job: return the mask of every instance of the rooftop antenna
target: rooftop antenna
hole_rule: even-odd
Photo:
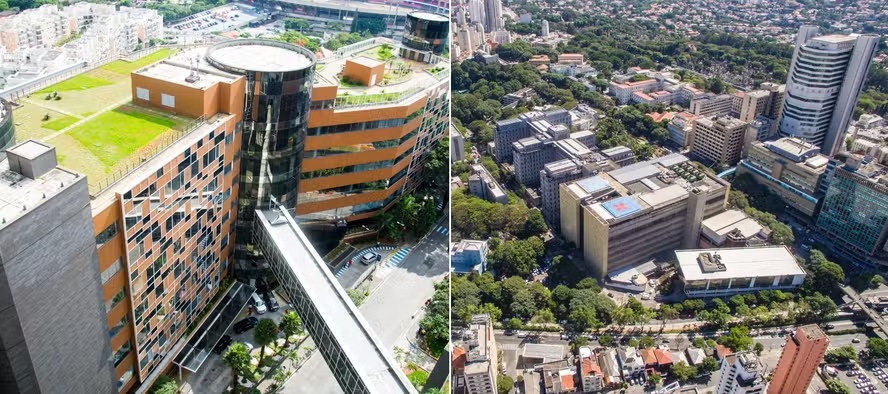
[[[185,81],[189,83],[194,83],[200,81],[199,69],[199,65],[200,61],[199,54],[195,54],[193,58],[189,59],[189,74],[186,78]]]

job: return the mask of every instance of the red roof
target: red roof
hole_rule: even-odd
[[[655,122],[659,122],[665,120],[670,120],[675,116],[675,112],[665,112],[661,113],[657,112],[653,112],[646,115],[652,118]]]
[[[641,351],[641,355],[645,365],[655,365],[658,363],[657,358],[655,354],[653,349],[642,349]]]
[[[718,359],[722,359],[727,356],[732,354],[732,350],[729,348],[722,345],[717,345],[715,351]]]
[[[466,362],[466,353],[465,349],[461,346],[457,346],[453,348],[451,361],[453,370],[463,370]]]
[[[660,366],[672,364],[672,357],[671,353],[667,350],[661,349],[655,349],[654,351],[656,358],[657,362]]]
[[[574,390],[574,382],[573,375],[571,374],[569,375],[562,375],[560,376],[562,385],[562,391]]]
[[[602,374],[600,367],[591,357],[587,357],[582,359],[581,366],[581,376],[598,375]]]

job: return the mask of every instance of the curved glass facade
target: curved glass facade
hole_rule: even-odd
[[[271,196],[287,208],[294,208],[296,204],[301,163],[305,142],[311,98],[312,83],[316,59],[311,52],[301,47],[276,41],[252,39],[230,41],[218,44],[207,52],[207,61],[213,66],[231,73],[244,76],[246,80],[243,118],[240,124],[241,142],[241,154],[237,230],[237,262],[243,264],[248,247],[255,209],[269,206]],[[244,46],[243,56],[270,51],[298,57],[299,62],[291,69],[282,68],[271,59],[265,62],[259,59],[247,60],[213,56],[214,52],[224,48],[227,54],[233,53],[231,46]],[[256,70],[243,69],[251,64],[256,66]],[[238,268],[256,268],[238,264]]]
[[[445,16],[423,12],[414,12],[408,14],[405,29],[402,40],[402,56],[412,60],[423,60],[417,52],[430,52],[435,55],[441,55],[445,51],[449,32],[449,19]]]

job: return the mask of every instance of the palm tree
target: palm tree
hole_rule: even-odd
[[[234,392],[238,391],[239,384],[238,381],[238,372],[245,371],[251,361],[251,357],[248,350],[244,344],[240,342],[237,342],[228,347],[228,348],[223,355],[223,360],[226,365],[232,369],[233,381],[233,386]]]
[[[285,346],[289,344],[289,337],[296,335],[301,335],[304,331],[303,323],[297,313],[293,311],[289,311],[283,315],[279,324],[279,329],[285,334]]]
[[[259,366],[260,368],[263,364],[266,346],[272,343],[278,337],[278,327],[272,319],[267,318],[260,320],[254,331],[254,341],[261,346],[261,349],[259,357]]]

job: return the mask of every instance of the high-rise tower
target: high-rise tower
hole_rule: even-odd
[[[829,339],[817,325],[808,325],[798,328],[796,332],[789,337],[773,374],[773,378],[768,386],[768,394],[802,394],[806,392],[817,369],[829,345]]]
[[[785,136],[796,136],[821,147],[821,152],[829,156],[841,149],[841,137],[847,128],[852,116],[879,41],[878,36],[864,35],[836,35],[816,36],[820,29],[813,26],[802,26],[796,39],[796,45],[788,78],[782,119],[780,125],[780,133]]]

